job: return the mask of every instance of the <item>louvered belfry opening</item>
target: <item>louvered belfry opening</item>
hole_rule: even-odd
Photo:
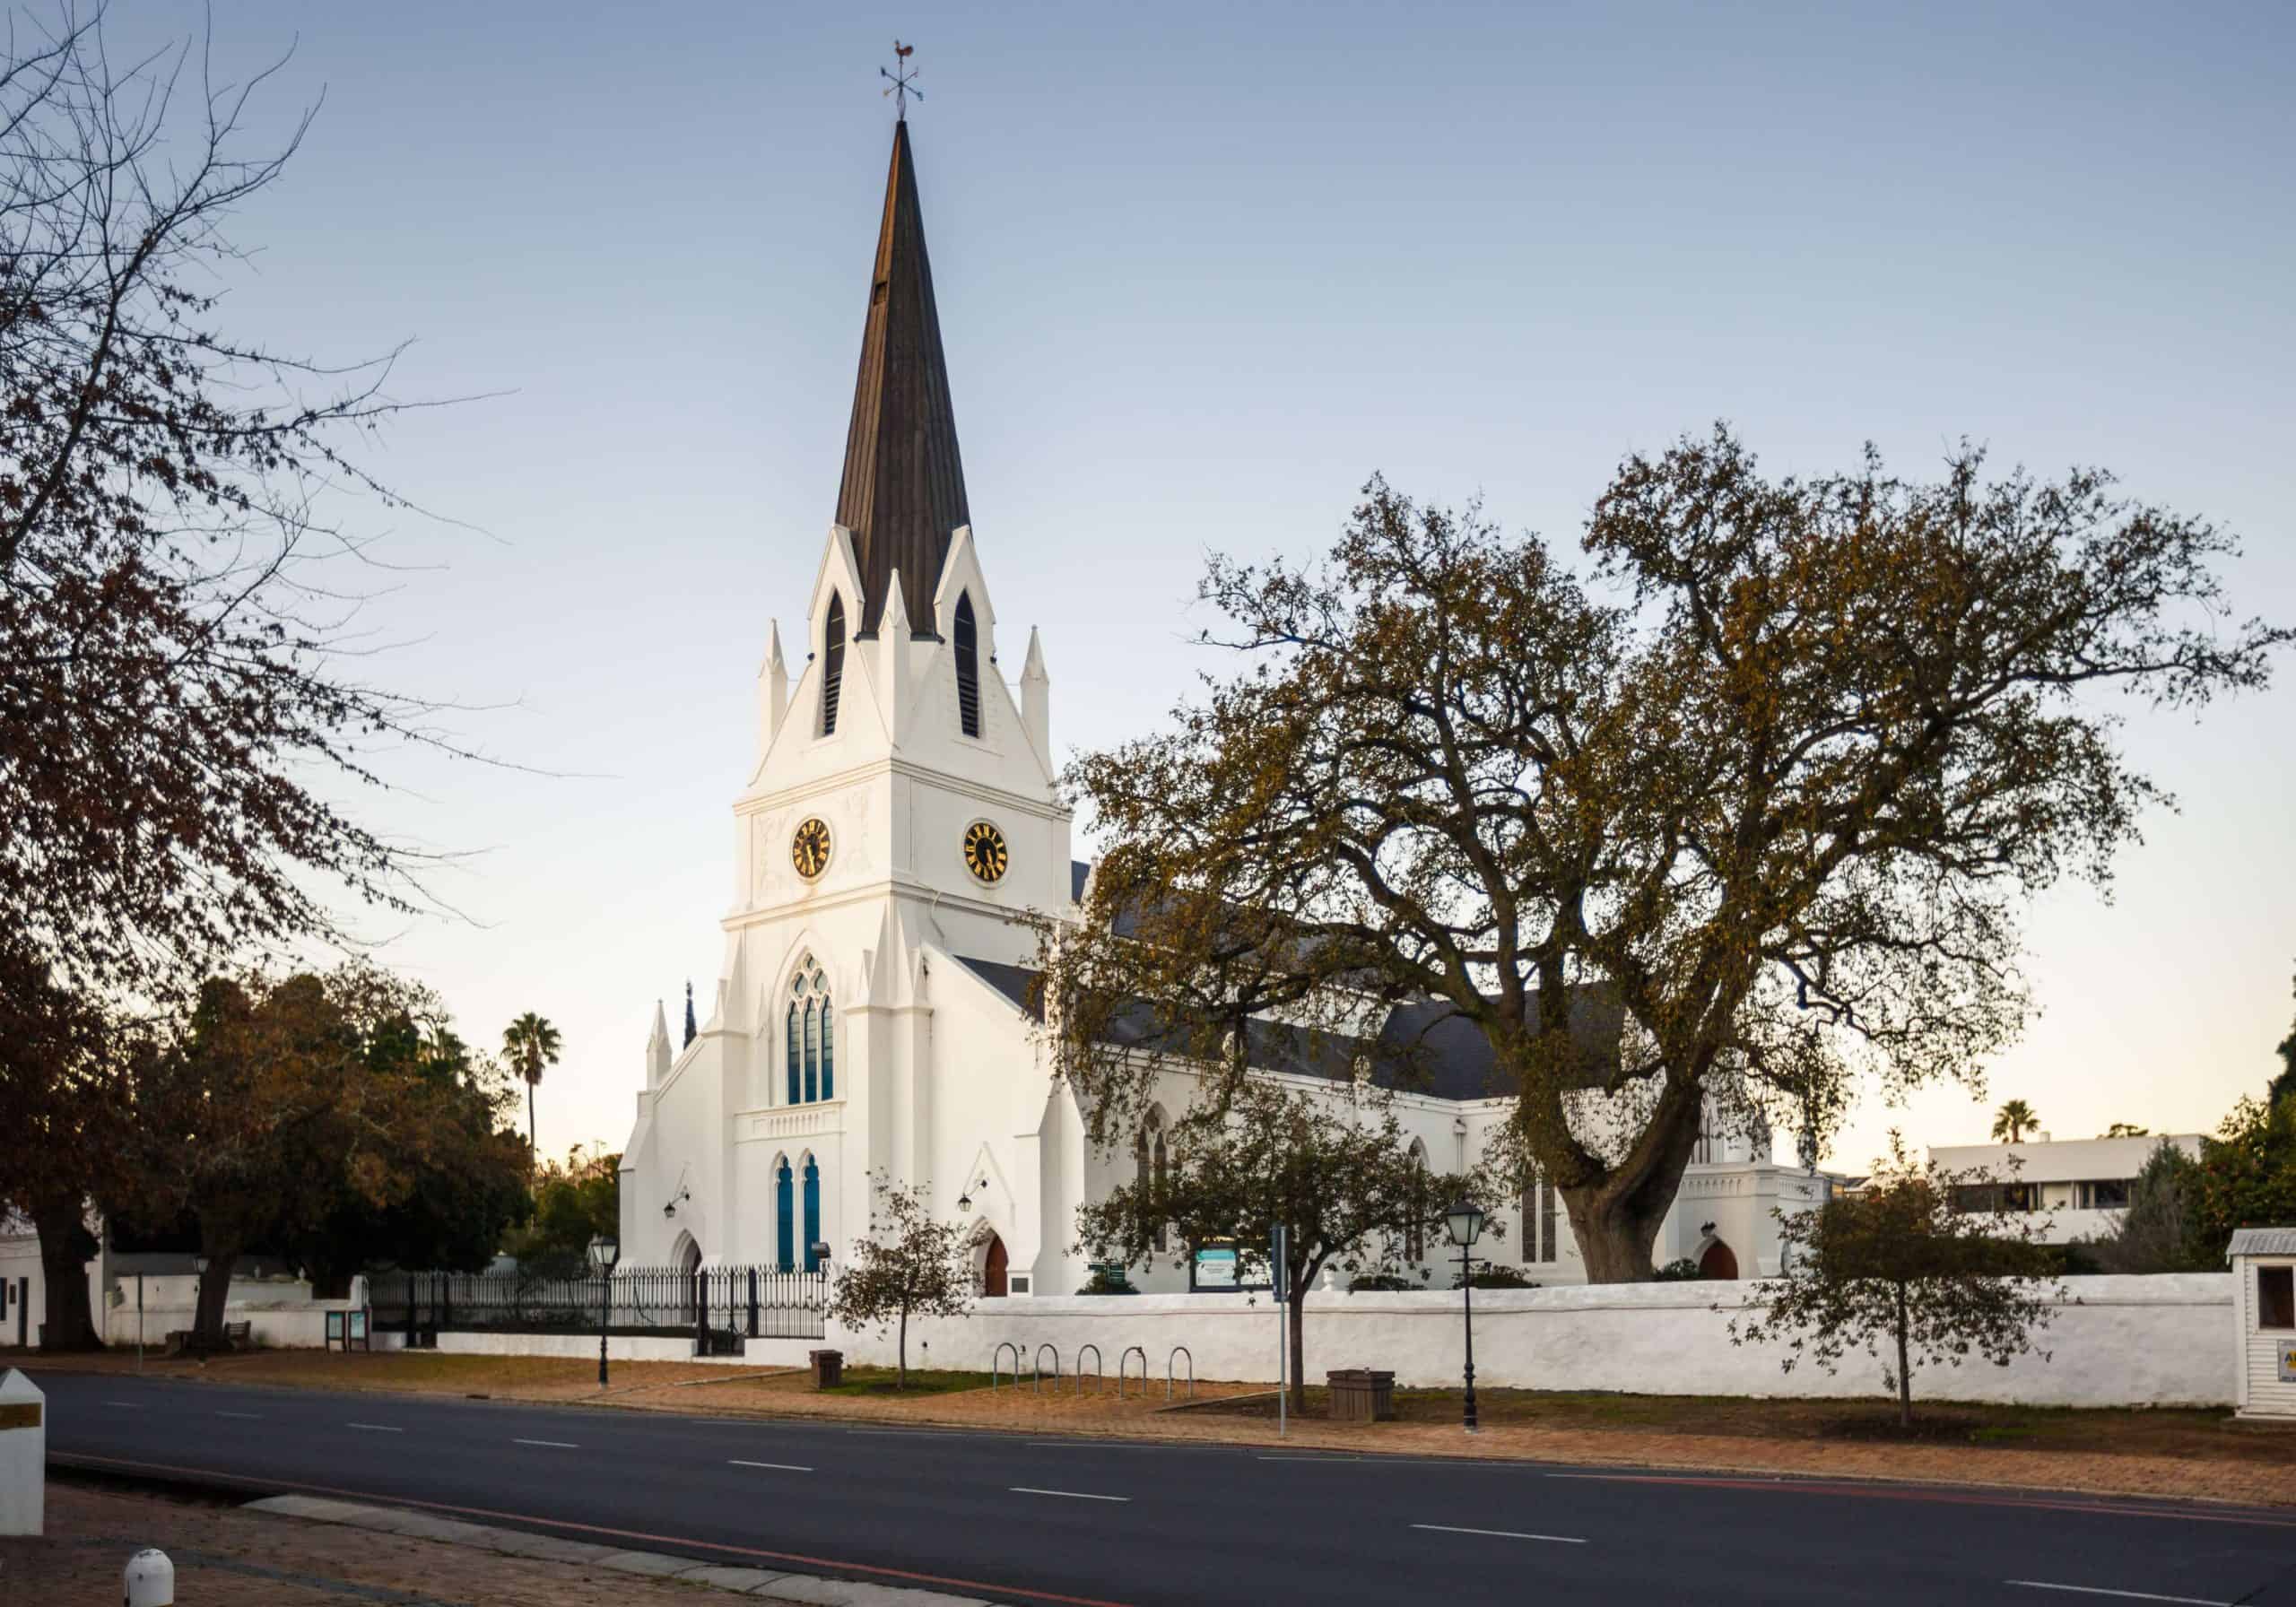
[[[832,595],[825,625],[822,705],[822,730],[823,735],[833,734],[836,729],[846,641],[846,621],[841,595]]]
[[[970,521],[906,122],[896,125],[836,518],[851,533],[863,594],[857,633],[865,639],[878,632],[891,577],[900,573],[914,635],[935,635],[933,605],[952,533]]]
[[[961,730],[965,736],[978,738],[981,735],[980,702],[976,622],[969,594],[961,595],[955,613],[953,633]]]

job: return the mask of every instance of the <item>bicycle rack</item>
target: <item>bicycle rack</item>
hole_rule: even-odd
[[[1057,1394],[1060,1374],[1060,1358],[1057,1346],[1048,1342],[1039,1345],[1032,1363],[1032,1383],[1037,1393],[1041,1393],[1042,1362],[1046,1351],[1051,1352],[1054,1365],[1055,1391]]]
[[[1096,1344],[1088,1342],[1079,1347],[1077,1366],[1074,1374],[1076,1394],[1082,1394],[1083,1357],[1084,1351],[1090,1351],[1094,1356],[1095,1394],[1104,1393],[1104,1365],[1100,1349]]]
[[[1143,1368],[1143,1396],[1145,1396],[1148,1379],[1147,1371],[1149,1361],[1144,1348],[1135,1344],[1120,1353],[1119,1364],[1118,1399],[1123,1399],[1126,1361],[1131,1354],[1141,1354]]]
[[[1184,1346],[1175,1346],[1168,1357],[1167,1401],[1171,1400],[1173,1393],[1173,1363],[1175,1359],[1180,1356],[1187,1356],[1187,1395],[1191,1400],[1194,1394],[1193,1354]]]
[[[992,1394],[997,1387],[998,1368],[1003,1353],[1008,1350],[1013,1351],[1014,1358],[1013,1384],[1017,1385],[1018,1368],[1021,1359],[1020,1346],[1012,1342],[1004,1342],[998,1344],[992,1355],[991,1383]]]

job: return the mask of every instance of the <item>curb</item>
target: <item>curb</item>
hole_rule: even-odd
[[[674,1555],[559,1539],[507,1528],[461,1522],[404,1509],[298,1495],[284,1495],[248,1502],[242,1509],[308,1521],[337,1524],[476,1549],[523,1559],[604,1568],[636,1576],[670,1579],[769,1601],[822,1607],[993,1607],[987,1600],[937,1592],[830,1578],[814,1575],[714,1564]]]

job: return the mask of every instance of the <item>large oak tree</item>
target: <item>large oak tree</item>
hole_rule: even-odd
[[[1105,845],[1081,929],[1046,939],[1047,1010],[1097,1141],[1122,1142],[1173,1055],[1230,1084],[1248,1073],[1240,1017],[1270,1012],[1338,1043],[1366,1040],[1397,1002],[1438,1001],[1487,1038],[1523,1156],[1560,1188],[1592,1279],[1640,1279],[1709,1105],[1783,1121],[1816,1144],[1864,1073],[1900,1085],[1969,1074],[2023,1023],[2018,920],[2028,898],[2068,873],[2103,884],[2146,808],[2170,800],[2118,745],[2110,694],[2186,708],[2263,683],[2286,630],[2230,621],[2218,569],[2235,544],[2208,521],[2122,499],[2104,473],[1988,475],[1980,450],[1958,449],[1934,481],[1895,477],[1873,452],[1849,473],[1772,479],[1726,428],[1653,457],[1630,456],[1593,508],[1579,568],[1537,536],[1508,537],[1478,514],[1420,506],[1374,479],[1332,552],[1316,563],[1213,561],[1201,590],[1241,665],[1177,710],[1169,731],[1081,758],[1068,778]],[[1594,1053],[1572,1023],[1588,1000],[1623,1016],[1616,1052]]]

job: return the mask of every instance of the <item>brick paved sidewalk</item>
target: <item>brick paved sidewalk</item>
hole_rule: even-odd
[[[50,1481],[47,1492],[47,1533],[39,1539],[0,1538],[0,1607],[117,1607],[126,1558],[149,1545],[166,1551],[177,1567],[177,1599],[185,1607],[709,1607],[743,1598],[678,1581],[648,1579],[598,1567],[506,1557],[465,1547],[354,1528],[311,1523],[165,1496]]]

